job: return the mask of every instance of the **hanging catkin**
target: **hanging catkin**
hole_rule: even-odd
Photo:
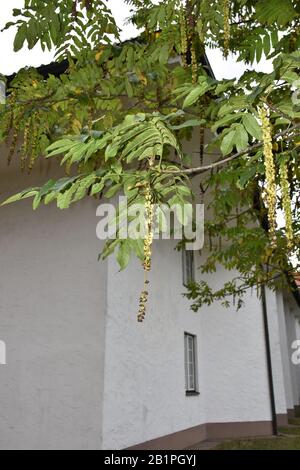
[[[20,129],[20,121],[16,120],[15,124],[14,125],[12,138],[11,142],[7,159],[7,163],[9,166],[11,162],[17,147],[18,140]]]
[[[9,136],[12,129],[14,125],[15,110],[17,97],[16,90],[12,91],[12,92],[10,96],[9,105],[9,111],[6,116],[5,130],[4,133],[6,137],[6,144],[10,143],[9,142]]]
[[[288,249],[291,250],[293,246],[293,231],[292,208],[292,204],[290,196],[290,186],[288,176],[288,165],[286,160],[283,160],[280,165],[280,184],[282,196],[282,203],[284,212],[285,220],[285,226],[287,242]]]
[[[147,304],[149,293],[148,288],[149,284],[148,275],[151,269],[152,254],[153,234],[153,229],[154,207],[150,184],[146,185],[145,198],[145,208],[146,230],[146,235],[144,241],[144,259],[143,263],[144,275],[144,287],[140,297],[139,306],[138,318],[138,322],[143,322],[145,317]]]
[[[195,84],[197,83],[198,77],[198,64],[196,51],[195,46],[193,43],[191,50],[191,54],[192,72],[192,83]]]
[[[188,45],[187,28],[187,24],[184,10],[182,8],[180,11],[180,26],[181,46],[181,54],[183,66],[186,67],[187,65],[187,57]]]
[[[30,144],[32,133],[32,124],[31,117],[25,124],[24,130],[23,143],[22,147],[21,148],[21,171],[25,170],[26,163],[27,161]]]
[[[265,173],[266,181],[266,191],[268,211],[269,231],[271,242],[273,246],[276,244],[276,178],[274,157],[272,147],[272,137],[271,126],[268,111],[262,106],[259,111],[259,115],[262,124],[264,156]]]
[[[35,162],[38,157],[39,134],[40,123],[39,116],[38,112],[35,112],[31,119],[32,136],[31,139],[30,158],[28,166],[28,170],[30,173],[33,168]]]
[[[151,269],[152,255],[152,248],[154,236],[154,213],[155,211],[153,197],[151,189],[151,185],[149,181],[145,188],[145,214],[146,234],[144,240],[144,258],[143,262],[144,276],[144,287],[140,297],[139,303],[138,322],[143,322],[145,317],[149,293],[149,282],[148,275]],[[154,157],[149,157],[149,169],[151,170],[154,164]]]
[[[223,36],[224,44],[224,57],[227,58],[229,53],[230,32],[230,0],[222,0],[223,2],[223,10],[224,30],[224,38]]]

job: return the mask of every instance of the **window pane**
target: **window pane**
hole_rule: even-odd
[[[196,373],[196,365],[195,356],[196,358],[195,341],[196,341],[195,336],[189,334],[185,334],[185,340],[184,344],[185,348],[184,354],[185,362],[185,373],[186,391],[195,391],[197,386]]]
[[[182,253],[182,260],[183,280],[183,284],[185,285],[194,280],[194,253],[193,251],[189,251],[183,250]]]
[[[185,377],[186,389],[188,389],[189,380],[188,379],[188,370],[187,361],[188,363],[187,356],[187,342],[188,338],[186,334],[185,336],[185,342],[184,346],[185,352]]]

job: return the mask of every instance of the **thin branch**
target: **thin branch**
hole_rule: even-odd
[[[278,267],[278,273],[268,277],[267,275],[267,278],[260,281],[258,281],[252,284],[248,284],[251,280],[250,278],[247,284],[247,280],[241,286],[236,288],[237,289],[233,292],[229,292],[224,294],[224,297],[233,296],[238,296],[239,294],[243,294],[249,289],[250,289],[264,285],[266,285],[271,282],[281,278],[284,274],[288,276],[292,273],[294,272],[294,268],[292,268],[288,270],[283,270]],[[220,290],[213,293],[214,296],[219,293],[224,289],[220,289]],[[240,278],[235,278],[234,281],[236,281],[244,278],[238,277]]]
[[[218,167],[230,162],[244,155],[252,152],[262,147],[264,143],[261,141],[253,145],[224,159],[215,162],[211,164],[193,168],[190,168],[186,170],[163,170],[163,173],[182,174],[191,175],[195,175],[200,174]],[[278,133],[274,136],[274,140],[278,138],[283,137],[293,131],[300,128],[300,124],[297,124],[285,130]]]
[[[268,101],[266,99],[266,103],[269,108],[273,111],[278,114],[282,117],[286,119],[290,122],[292,121],[291,117],[279,109],[274,105]]]

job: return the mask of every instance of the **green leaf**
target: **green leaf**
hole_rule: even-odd
[[[227,155],[232,152],[234,146],[235,138],[235,130],[233,130],[228,133],[227,133],[223,139],[220,147],[223,155]]]
[[[193,196],[192,195],[192,193],[191,189],[186,186],[182,185],[178,185],[174,188],[184,196],[189,197]]]
[[[216,122],[211,128],[212,132],[216,132],[220,127],[224,127],[231,123],[236,121],[239,120],[242,115],[242,113],[236,113],[234,114],[230,114],[225,116],[221,119]]]
[[[34,197],[33,204],[33,210],[36,210],[40,205],[41,201],[41,197],[39,193]]]
[[[46,195],[44,200],[44,204],[47,205],[54,201],[58,196],[59,193],[55,192],[57,191],[53,191],[51,192]]]
[[[249,134],[253,137],[258,140],[262,140],[262,130],[254,116],[249,113],[248,114],[244,114],[242,120],[244,126]]]
[[[240,176],[237,182],[237,187],[240,189],[244,189],[250,181],[252,181],[257,172],[257,167],[254,165],[250,166],[252,167],[246,167],[242,174]]]
[[[275,47],[277,45],[278,41],[278,34],[277,30],[273,30],[271,33],[272,46]]]
[[[184,123],[177,125],[170,126],[170,129],[174,130],[178,130],[189,127],[195,127],[200,126],[206,123],[207,122],[203,119],[194,119],[186,121]]]
[[[113,197],[120,191],[123,186],[123,184],[121,183],[117,183],[119,184],[114,185],[107,190],[105,194],[105,197],[109,199]]]
[[[104,186],[104,182],[102,181],[98,183],[96,183],[92,186],[91,195],[93,196],[100,193],[103,190]]]
[[[55,184],[55,181],[51,179],[42,187],[39,193],[40,196],[42,197],[48,194],[53,188]]]
[[[271,48],[271,42],[270,37],[268,33],[265,34],[263,42],[264,53],[266,57],[269,55]]]
[[[144,257],[144,243],[143,239],[139,238],[135,239],[133,239],[129,240],[131,246],[137,257],[142,261],[143,261]]]
[[[19,28],[15,37],[14,42],[14,51],[17,52],[21,49],[22,49],[24,42],[26,38],[27,32],[27,27],[26,23],[23,23]]]
[[[131,250],[129,244],[128,245],[127,241],[123,241],[122,243],[121,241],[120,247],[117,254],[117,260],[121,269],[121,271],[125,269],[127,266],[130,260],[130,254]]]
[[[238,152],[239,152],[247,148],[248,146],[248,134],[242,124],[238,124],[236,128],[235,135],[235,139],[234,137],[236,147]]]
[[[261,38],[259,37],[256,43],[256,62],[259,63],[261,59],[263,50],[263,44]]]
[[[134,94],[134,91],[131,83],[130,82],[129,78],[127,77],[126,76],[125,82],[125,86],[127,94],[129,98],[132,98]]]
[[[281,26],[284,26],[298,16],[291,0],[274,0],[270,1],[266,0],[259,0],[256,5],[256,13],[258,20],[262,23],[266,23],[271,26],[273,23],[277,23]]]
[[[12,196],[5,200],[1,205],[2,206],[4,206],[21,200],[35,196],[38,192],[39,188],[31,188],[33,189],[28,189]]]
[[[189,107],[196,103],[199,97],[203,96],[211,87],[208,83],[203,83],[199,85],[198,85],[189,93],[185,99],[183,104],[183,108]]]
[[[55,156],[63,153],[72,149],[73,148],[77,147],[79,141],[75,141],[70,139],[60,139],[52,144],[46,149],[47,157]]]
[[[160,64],[163,65],[167,63],[169,56],[169,45],[167,44],[163,46],[160,51],[159,60]]]

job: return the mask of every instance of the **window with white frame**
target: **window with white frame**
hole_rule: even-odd
[[[186,393],[197,393],[197,351],[196,336],[185,332],[184,338],[185,356],[185,375],[186,389]]]
[[[187,285],[195,280],[194,253],[194,251],[190,250],[183,249],[182,252],[182,261],[183,281],[183,285]]]

